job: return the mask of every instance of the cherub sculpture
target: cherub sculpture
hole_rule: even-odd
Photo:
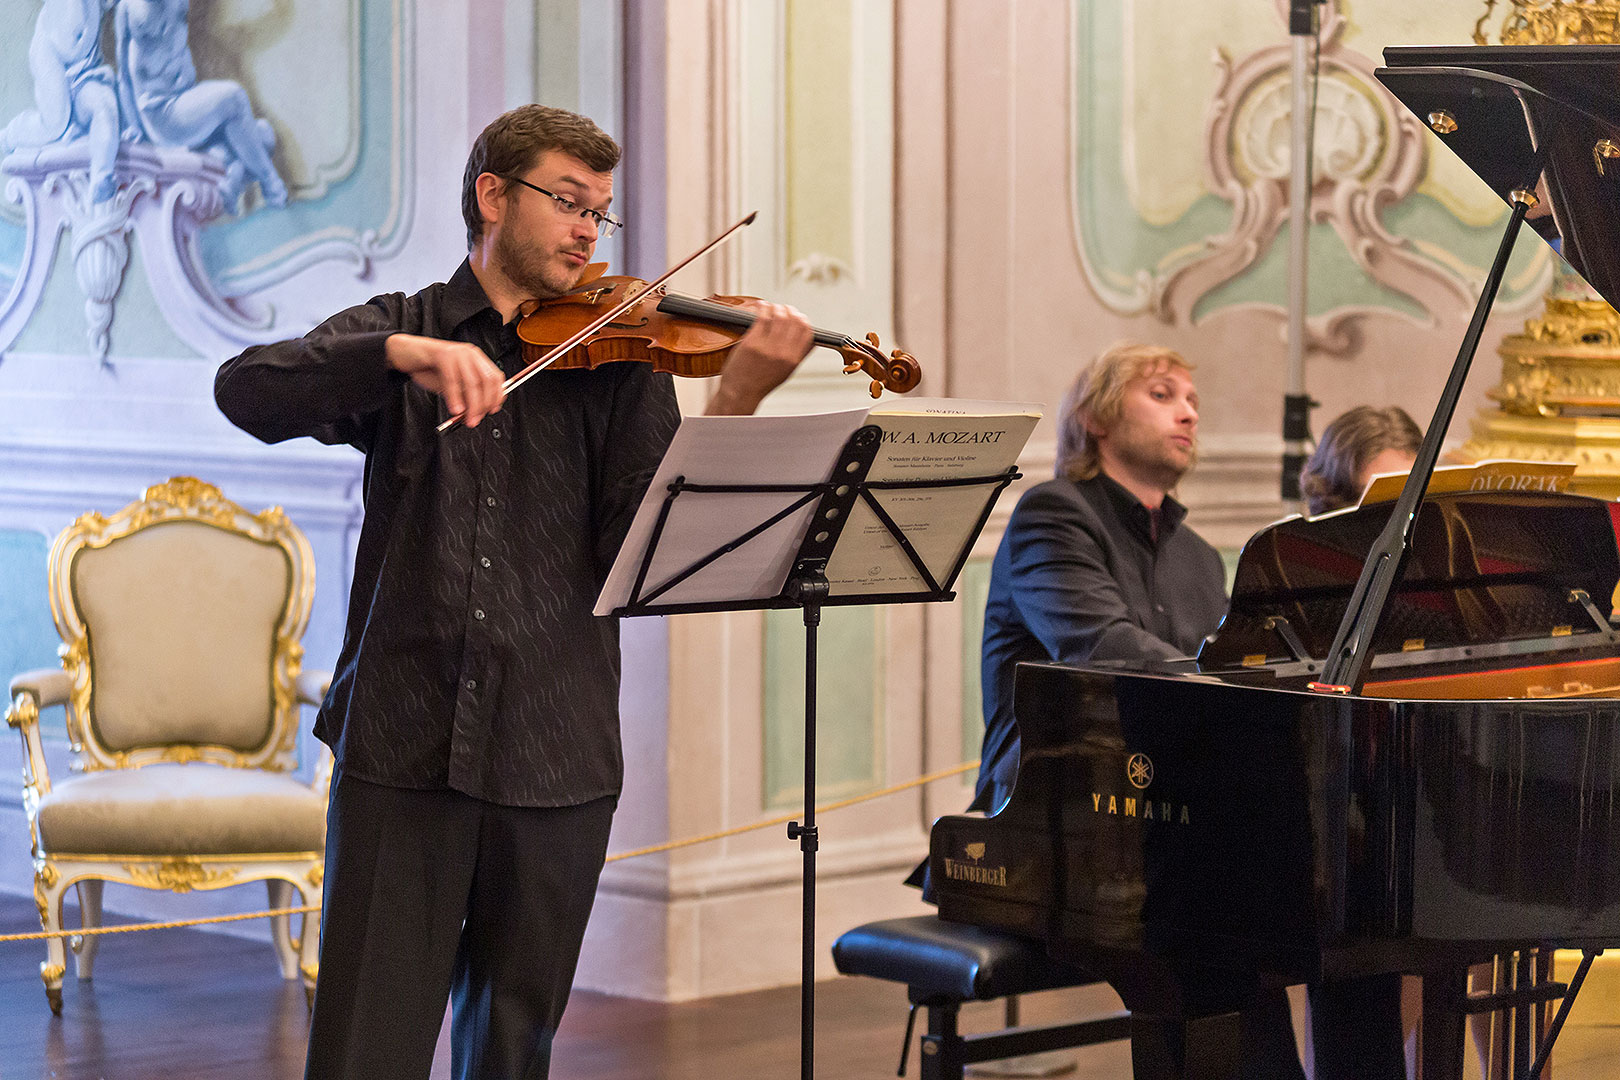
[[[254,115],[247,93],[237,82],[216,79],[199,81],[188,42],[189,0],[116,0],[115,32],[118,54],[118,97],[128,136],[142,137],[161,146],[179,146],[198,151],[218,148],[225,155],[226,181],[221,192],[228,206],[235,207],[248,183],[257,181],[266,204],[284,206],[288,192],[270,157],[276,139],[269,122]]]
[[[120,138],[118,99],[114,89],[114,72],[105,62],[100,43],[104,13],[114,0],[44,0],[29,47],[29,65],[34,84],[35,106],[15,115],[0,132],[0,160],[17,149],[34,148],[86,138],[89,150],[90,203],[109,200],[117,190],[114,169]]]

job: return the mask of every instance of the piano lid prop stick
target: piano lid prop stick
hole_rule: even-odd
[[[1372,638],[1409,549],[1417,515],[1491,309],[1525,214],[1539,201],[1529,185],[1511,191],[1512,214],[1449,377],[1399,499],[1362,570],[1328,655],[1322,679],[1309,684],[1309,689],[1318,693],[1359,694],[1372,658]],[[1535,175],[1541,171],[1537,161]]]

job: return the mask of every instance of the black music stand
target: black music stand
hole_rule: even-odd
[[[788,823],[787,838],[797,840],[803,854],[803,904],[801,994],[801,1079],[813,1079],[815,871],[818,832],[814,816],[815,788],[817,637],[821,609],[826,606],[951,601],[956,594],[950,591],[1001,492],[1020,475],[1014,466],[993,475],[878,481],[866,479],[882,443],[882,428],[868,423],[850,435],[829,474],[820,482],[795,484],[689,483],[682,474],[669,481],[653,530],[639,552],[626,548],[618,558],[638,563],[628,602],[611,610],[615,616],[636,616],[743,610],[801,608],[805,630],[804,821]],[[660,581],[648,582],[661,538],[684,493],[755,495],[777,493],[794,497],[789,504]],[[678,586],[811,506],[815,504],[784,579],[747,599],[660,601]],[[872,493],[884,490],[921,490],[980,487],[987,493],[971,526],[961,529],[959,549],[946,573],[936,577],[905,532]],[[868,506],[922,583],[920,589],[870,593],[837,591],[839,582],[829,581],[826,570],[856,505]]]

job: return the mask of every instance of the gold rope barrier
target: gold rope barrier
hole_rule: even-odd
[[[299,907],[267,910],[256,912],[153,923],[138,923],[55,931],[46,931],[0,935],[0,942],[13,941],[41,940],[56,937],[84,937],[118,933],[176,928],[208,924],[247,920],[272,916],[315,912],[319,910],[319,905],[307,905]]]
[[[0,942],[39,940],[56,937],[65,938],[188,927],[294,914],[305,914],[319,911],[318,904],[296,907],[164,922],[125,924],[99,927],[0,935]],[[782,815],[773,818],[716,832],[608,855],[605,862],[612,862],[696,845],[781,825],[800,817],[802,812]],[[915,788],[978,768],[979,761],[969,761],[948,769],[932,773],[892,786],[815,807],[817,814],[829,812]]]
[[[608,855],[605,861],[609,863],[621,860],[699,844],[780,825],[803,816],[801,811],[738,827],[699,836]],[[917,787],[978,768],[980,762],[972,761],[886,788],[816,807],[816,813],[828,812]]]

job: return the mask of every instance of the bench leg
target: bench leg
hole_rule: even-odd
[[[953,1003],[928,1006],[928,1031],[922,1040],[919,1076],[923,1080],[963,1080],[965,1067],[962,1052],[962,1043],[958,1028],[959,1004]]]

